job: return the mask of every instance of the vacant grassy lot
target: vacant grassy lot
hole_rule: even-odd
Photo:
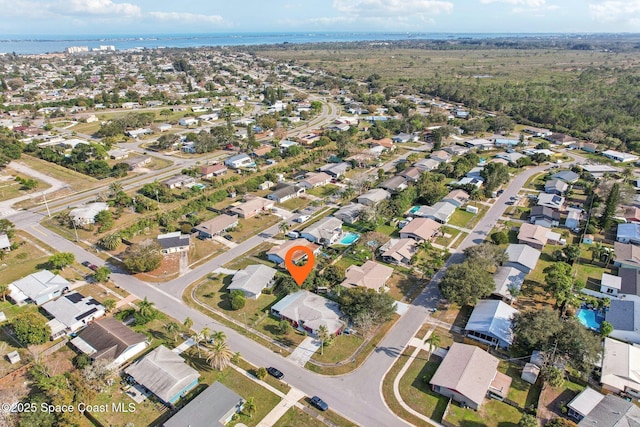
[[[23,154],[19,161],[36,170],[42,171],[46,174],[65,182],[76,192],[82,191],[97,187],[95,186],[107,185],[110,180],[98,180],[94,178],[63,167],[56,164]]]
[[[5,254],[3,259],[0,262],[0,271],[3,283],[10,283],[25,276],[44,268],[49,257],[54,251],[46,245],[27,233],[19,230],[11,241],[18,244],[18,248]]]
[[[238,227],[228,233],[233,237],[233,242],[241,242],[257,234],[281,220],[280,218],[274,215],[261,215],[247,219],[240,219]]]
[[[335,363],[343,361],[352,356],[356,350],[365,340],[360,336],[351,334],[353,335],[340,335],[334,338],[333,342],[329,345],[325,346],[321,355],[321,348],[312,356],[312,359],[319,362],[330,363]]]
[[[30,176],[18,173],[7,167],[3,171],[0,177],[0,201],[9,200],[21,196],[38,192],[46,189],[50,187],[50,185],[42,181],[36,179],[37,183],[36,187],[30,190],[25,189],[15,178],[30,179],[35,179]]]
[[[541,391],[541,387],[524,382],[520,377],[521,373],[521,368],[503,361],[499,366],[499,371],[508,375],[513,379],[507,397],[518,404],[521,408],[533,407],[537,406]]]

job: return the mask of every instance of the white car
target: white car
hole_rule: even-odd
[[[311,216],[309,215],[302,215],[295,219],[294,220],[295,222],[302,223],[310,219]]]

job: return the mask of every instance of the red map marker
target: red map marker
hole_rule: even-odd
[[[314,254],[308,247],[302,246],[294,246],[289,250],[285,256],[285,266],[300,287],[309,275],[314,266]],[[293,256],[300,251],[304,252],[307,256],[306,264],[301,266],[296,265],[293,261]]]

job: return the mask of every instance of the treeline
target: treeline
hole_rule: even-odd
[[[13,160],[19,159],[24,149],[25,145],[16,138],[15,133],[8,129],[0,126],[0,168],[4,167]]]

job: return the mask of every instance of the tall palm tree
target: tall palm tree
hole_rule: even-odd
[[[155,310],[153,306],[154,304],[153,302],[149,301],[148,300],[145,296],[144,300],[139,303],[138,304],[138,311],[142,317],[149,317],[153,315]]]
[[[247,414],[251,419],[256,410],[256,406],[254,397],[249,397],[245,402],[243,407],[243,411],[246,411]]]
[[[211,367],[220,371],[224,369],[229,365],[232,358],[233,354],[228,345],[223,341],[216,341],[213,345],[208,351],[208,355],[206,360],[210,365]]]
[[[169,323],[165,325],[165,328],[168,333],[172,334],[174,338],[174,343],[177,339],[177,334],[180,328],[179,324],[175,322],[169,322]]]
[[[604,248],[602,244],[598,242],[596,242],[590,249],[591,253],[592,251],[591,257],[591,261],[597,260],[599,263],[602,257]]]
[[[440,337],[437,333],[433,332],[432,332],[429,337],[425,340],[425,344],[429,344],[429,352],[430,354],[438,348],[439,348],[441,342]]]
[[[199,358],[201,357],[200,344],[203,338],[201,333],[197,332],[193,332],[191,336],[192,341],[193,339],[194,345],[195,345],[198,352],[198,356]]]
[[[115,197],[120,191],[123,191],[123,187],[121,183],[117,181],[113,181],[109,186],[109,189],[111,197]]]
[[[209,327],[205,327],[201,330],[200,334],[202,338],[205,342],[207,342],[211,336],[211,330]]]
[[[280,232],[285,233],[290,229],[290,228],[289,224],[285,221],[284,221],[279,224],[279,228]]]
[[[193,321],[190,317],[186,317],[183,323],[183,324],[187,329],[191,329],[194,323]]]
[[[226,334],[222,331],[215,331],[210,335],[214,342],[215,343],[222,342],[223,344],[226,340]]]
[[[330,340],[330,335],[326,326],[327,325],[320,325],[317,330],[317,334],[319,339],[321,340],[321,355],[323,355],[323,349],[326,341]]]

